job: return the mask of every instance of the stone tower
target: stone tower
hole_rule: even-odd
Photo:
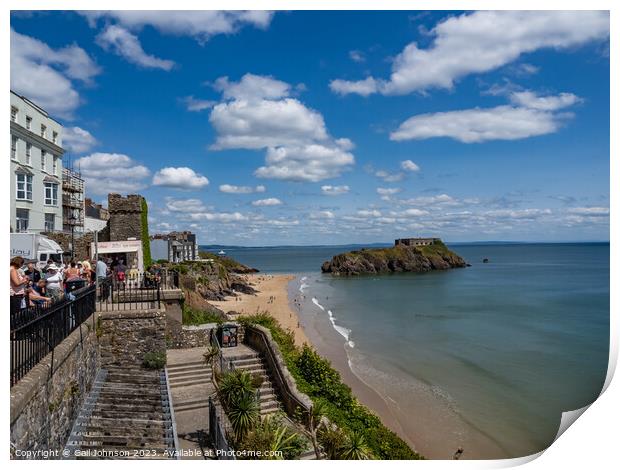
[[[108,198],[109,224],[109,241],[122,241],[132,237],[137,240],[141,240],[142,234],[142,205],[143,197],[139,195],[129,195],[123,198],[120,194],[109,193]]]

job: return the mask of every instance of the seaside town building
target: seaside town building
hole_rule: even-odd
[[[198,259],[198,250],[196,240],[196,235],[189,231],[173,232],[166,234],[156,234],[151,237],[151,250],[152,258],[156,260],[163,259],[173,263],[185,261],[192,261]]]
[[[10,91],[10,134],[11,138],[10,159],[11,163],[10,184],[10,227],[12,232],[50,232],[63,229],[62,181],[63,169],[62,158],[64,151],[62,147],[62,125],[49,116],[47,112],[25,97]]]
[[[84,232],[90,232],[99,231],[105,229],[110,218],[109,211],[100,204],[94,203],[91,198],[86,198],[84,202]]]
[[[404,246],[425,246],[430,245],[436,242],[436,241],[440,241],[440,238],[406,238],[402,239],[395,239],[395,246],[403,245]]]

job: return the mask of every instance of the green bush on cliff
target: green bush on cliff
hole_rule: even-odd
[[[359,402],[347,385],[342,382],[340,375],[331,365],[329,361],[323,358],[310,347],[306,345],[300,348],[295,345],[293,332],[285,329],[272,317],[267,313],[239,317],[238,321],[243,325],[260,325],[270,330],[273,339],[278,345],[289,371],[295,379],[298,389],[309,396],[314,403],[321,405],[324,413],[330,421],[346,431],[360,434],[375,458],[389,460],[407,460],[424,458],[415,452],[397,435],[382,424],[379,418]]]
[[[185,325],[200,325],[210,323],[222,323],[223,319],[217,313],[208,311],[195,309],[183,304],[182,313],[182,323]]]

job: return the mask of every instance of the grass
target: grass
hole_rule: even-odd
[[[202,310],[194,309],[186,305],[183,305],[182,316],[182,323],[185,325],[199,325],[209,323],[222,323],[223,319],[218,313],[214,312],[210,312]]]
[[[376,459],[421,459],[424,458],[415,452],[397,435],[382,424],[379,418],[359,402],[347,385],[342,382],[340,375],[332,366],[330,362],[319,355],[311,348],[307,346],[300,348],[295,345],[293,332],[286,330],[276,320],[267,313],[260,313],[249,316],[242,316],[237,319],[242,325],[260,325],[270,330],[273,339],[278,345],[290,373],[295,379],[298,389],[309,396],[314,403],[323,405],[324,413],[330,420],[341,428],[350,432],[361,434]]]

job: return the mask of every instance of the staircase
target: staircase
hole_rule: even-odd
[[[92,388],[82,407],[73,427],[65,448],[67,458],[88,459],[175,459],[176,439],[165,372],[157,370],[147,370],[140,368],[110,367],[99,371]]]
[[[212,372],[211,368],[206,366],[203,360],[198,360],[190,362],[177,364],[171,364],[167,365],[169,383],[173,394],[178,390],[185,387],[192,387],[198,385],[208,386],[212,384]],[[175,412],[188,411],[208,407],[208,393],[203,394],[197,394],[192,397],[180,399],[174,401],[174,408]]]
[[[226,352],[225,360],[228,366],[231,362],[235,370],[245,370],[253,375],[261,377],[263,381],[258,391],[259,396],[260,412],[262,416],[269,415],[281,410],[280,404],[275,390],[272,385],[268,370],[262,357],[256,352],[246,347],[238,352],[233,352],[236,348],[232,348]]]

